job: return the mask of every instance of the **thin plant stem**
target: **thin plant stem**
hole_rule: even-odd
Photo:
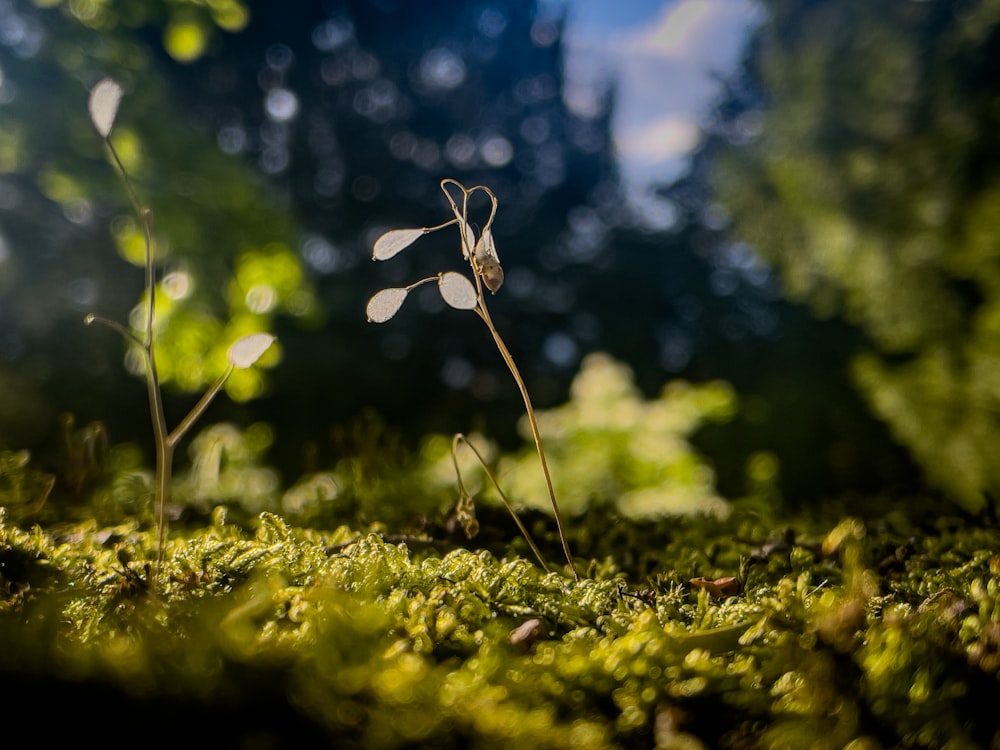
[[[523,399],[530,428],[535,445],[564,554],[575,579],[579,581],[580,577],[570,549],[555,494],[535,414],[527,388],[511,354],[491,319],[480,289],[480,303],[476,311],[487,326],[502,357],[513,377]]]
[[[196,404],[186,416],[174,429],[168,436],[168,441],[172,447],[176,446],[183,438],[197,420],[205,411],[209,405],[225,384],[234,370],[234,365],[229,364],[225,372],[215,382],[209,390],[205,392]]]
[[[523,400],[564,554],[575,579],[579,580],[580,576],[572,555],[556,498],[535,414],[527,388],[510,352],[493,323],[487,307],[483,290],[484,285],[494,294],[503,283],[503,272],[493,243],[492,228],[498,205],[496,195],[487,187],[481,185],[468,188],[452,178],[445,178],[439,183],[455,219],[421,230],[425,234],[457,223],[460,231],[462,255],[471,266],[475,300],[470,299],[465,290],[459,290],[456,296],[446,294],[442,284],[442,296],[451,307],[474,310],[487,326],[502,357],[513,377]],[[469,198],[478,192],[485,193],[491,203],[489,216],[478,237],[468,221]],[[398,243],[394,237],[382,253],[379,248],[382,235],[373,247],[373,258],[377,260],[388,259],[406,247],[415,239],[409,232]],[[371,322],[384,322],[394,315],[402,299],[397,296],[386,310],[379,309],[377,315],[368,314]],[[404,294],[430,279],[424,279],[402,290]],[[369,308],[375,301],[382,302],[378,295],[390,290],[383,290],[370,299]],[[449,274],[439,274],[438,278],[442,283]],[[461,197],[457,201],[452,190],[457,190]]]
[[[579,580],[580,576],[570,549],[564,528],[533,407],[526,385],[510,352],[493,322],[487,307],[483,290],[483,269],[480,265],[473,247],[467,247],[468,237],[464,230],[462,236],[463,247],[472,269],[478,303],[474,310],[487,326],[502,357],[515,381],[523,400],[532,435],[536,448],[550,503],[565,557],[575,579]],[[498,201],[495,195],[488,187],[480,186],[467,189],[458,182],[446,178],[440,185],[462,227],[467,226],[467,213],[469,196],[476,191],[485,192],[490,201],[491,211],[483,230],[487,232],[491,227],[496,214]],[[458,208],[447,189],[446,185],[455,185],[462,193],[462,207]]]
[[[453,437],[452,456],[460,490],[465,497],[469,496],[462,480],[457,458],[457,446],[460,441],[471,449],[478,460],[484,472],[498,493],[505,507],[511,515],[516,524],[544,571],[549,574],[550,570],[545,562],[542,554],[530,533],[525,526],[495,477],[484,458],[476,447],[462,434],[458,433]]]
[[[166,508],[169,501],[171,472],[174,444],[169,438],[157,370],[153,338],[155,317],[155,247],[152,231],[152,212],[141,203],[125,168],[109,137],[105,142],[134,209],[141,223],[144,237],[145,273],[145,286],[147,305],[141,348],[144,356],[147,391],[156,450],[157,502],[158,531],[157,553],[154,582],[158,579],[163,560],[166,534]]]
[[[275,337],[265,334],[255,334],[243,337],[231,346],[228,354],[229,364],[223,375],[210,387],[172,432],[168,428],[158,373],[154,340],[155,327],[156,285],[155,245],[152,228],[152,211],[141,202],[125,167],[109,136],[121,93],[119,85],[108,79],[97,86],[111,85],[97,94],[97,87],[93,90],[90,105],[92,122],[103,140],[115,169],[124,184],[130,202],[141,224],[144,238],[145,284],[146,307],[141,336],[114,321],[92,314],[87,315],[83,322],[88,325],[99,322],[117,331],[142,353],[149,406],[153,428],[156,454],[156,484],[157,550],[155,571],[149,589],[155,593],[165,553],[167,522],[166,510],[170,499],[172,469],[175,449],[222,388],[235,368],[244,369],[252,365],[273,342]]]
[[[116,321],[90,313],[84,319],[84,324],[89,326],[94,323],[99,323],[108,327],[114,330],[141,349],[144,349],[144,344],[132,331],[126,328]]]

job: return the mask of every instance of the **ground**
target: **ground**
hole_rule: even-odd
[[[236,747],[285,746],[292,741],[371,748],[422,747],[659,748],[974,748],[1000,745],[992,706],[1000,702],[1000,530],[991,522],[937,512],[933,504],[914,500],[908,507],[866,501],[861,514],[843,506],[781,518],[759,506],[735,504],[726,517],[693,516],[636,522],[599,508],[574,521],[572,542],[583,576],[577,581],[565,569],[547,574],[526,557],[509,517],[485,509],[479,542],[435,532],[394,537],[379,528],[299,529],[266,512],[248,526],[230,523],[220,510],[205,527],[174,529],[157,576],[155,531],[134,520],[109,527],[90,521],[42,528],[4,518],[0,531],[0,665],[7,730],[47,736],[92,732],[107,738],[145,736],[155,745],[186,741]],[[545,517],[528,517],[551,561],[558,558],[558,541],[544,535]]]

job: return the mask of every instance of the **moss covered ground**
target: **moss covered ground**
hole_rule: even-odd
[[[610,507],[594,507],[574,522],[571,541],[584,575],[578,582],[564,570],[546,574],[530,559],[503,510],[481,509],[482,534],[473,546],[442,528],[427,534],[393,538],[374,527],[311,531],[266,512],[238,525],[220,507],[206,524],[174,529],[157,579],[155,528],[143,521],[29,524],[0,509],[0,701],[6,734],[56,740],[89,737],[159,746],[287,747],[299,742],[328,747],[541,748],[987,748],[1000,746],[1000,527],[989,521],[942,514],[938,505],[917,502],[828,506],[822,513],[776,515],[761,504],[734,502],[728,515],[635,520]],[[527,516],[550,560],[558,560],[558,540],[544,534],[545,517]]]

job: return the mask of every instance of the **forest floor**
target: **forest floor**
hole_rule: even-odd
[[[442,528],[394,538],[378,528],[317,530],[295,527],[266,512],[248,524],[232,524],[220,510],[202,525],[173,529],[157,576],[155,529],[132,519],[110,527],[87,521],[40,526],[15,522],[0,507],[0,705],[7,734],[51,740],[85,737],[140,740],[153,747],[184,742],[216,747],[287,747],[292,742],[359,748],[851,748],[1000,748],[1000,528],[993,522],[943,513],[933,502],[830,505],[820,512],[779,514],[737,501],[725,517],[687,517],[637,522],[597,508],[570,523],[580,580],[566,566],[547,574],[532,560],[503,509],[483,510],[481,535],[470,542]],[[550,562],[561,554],[548,517],[527,517]]]

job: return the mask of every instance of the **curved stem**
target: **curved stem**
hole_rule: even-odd
[[[463,483],[457,457],[457,445],[460,441],[470,448],[478,460],[484,472],[500,496],[505,507],[511,515],[545,573],[549,574],[550,570],[545,562],[541,552],[530,533],[526,528],[483,457],[477,448],[461,433],[457,433],[453,439],[452,456],[460,490],[466,497],[470,496]]]
[[[551,506],[557,527],[564,554],[575,579],[579,581],[580,577],[571,553],[559,510],[534,411],[526,386],[513,358],[491,320],[480,291],[480,303],[476,310],[490,331],[503,359],[516,382],[524,403],[532,436],[534,440]]]

